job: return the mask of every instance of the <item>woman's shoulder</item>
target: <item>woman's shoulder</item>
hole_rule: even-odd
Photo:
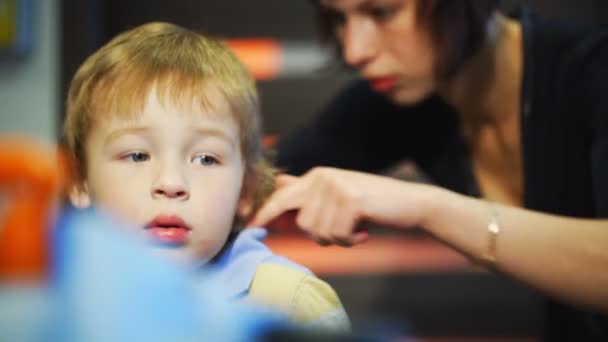
[[[523,31],[524,63],[524,93],[528,100],[535,100],[537,112],[545,112],[548,116],[557,110],[565,111],[571,113],[563,118],[571,118],[574,113],[591,113],[589,106],[604,103],[590,98],[595,93],[605,94],[608,88],[604,81],[608,75],[608,26],[604,25],[577,22],[543,17],[528,11],[523,11],[518,18],[521,22]]]
[[[540,68],[560,67],[563,71],[580,70],[590,61],[603,60],[608,53],[608,25],[594,23],[543,17],[524,8],[517,17],[521,22],[524,35],[524,48],[535,60]]]

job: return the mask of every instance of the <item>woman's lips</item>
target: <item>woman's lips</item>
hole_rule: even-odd
[[[397,81],[398,81],[396,77],[383,77],[379,78],[373,78],[369,80],[372,89],[377,92],[381,93],[385,93],[391,91],[397,85]]]
[[[179,246],[186,244],[191,230],[190,226],[182,219],[176,215],[158,215],[144,227],[152,240],[166,245]]]

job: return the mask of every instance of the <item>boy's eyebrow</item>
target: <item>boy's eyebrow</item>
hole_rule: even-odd
[[[108,144],[120,137],[126,134],[135,134],[147,131],[151,128],[143,126],[142,126],[137,126],[135,127],[131,127],[119,129],[114,131],[107,136],[104,143]]]
[[[195,127],[195,132],[205,137],[210,136],[216,137],[220,139],[224,140],[232,146],[234,146],[234,139],[231,138],[229,134],[224,131],[220,129],[204,127],[197,127],[196,129]]]
[[[205,127],[198,127],[193,130],[198,134],[205,137],[215,137],[225,141],[232,147],[236,147],[235,144],[234,139],[231,138],[229,134],[222,130],[221,129]],[[126,134],[135,134],[145,132],[150,130],[150,127],[142,126],[137,126],[133,127],[129,127],[116,130],[109,134],[105,139],[105,143],[108,144],[120,137]]]

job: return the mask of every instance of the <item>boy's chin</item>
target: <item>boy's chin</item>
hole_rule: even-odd
[[[202,259],[193,255],[192,251],[188,250],[188,248],[184,246],[172,246],[158,245],[154,247],[154,251],[160,255],[172,261],[185,266],[195,266],[207,264],[209,260]]]

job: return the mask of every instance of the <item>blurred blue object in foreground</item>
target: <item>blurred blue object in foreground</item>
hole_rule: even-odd
[[[145,242],[124,233],[123,229],[116,229],[119,223],[93,210],[83,211],[65,211],[52,233],[50,283],[45,286],[0,287],[0,336],[9,340],[13,338],[48,341],[184,341],[196,340],[247,341],[259,339],[270,330],[282,326],[282,319],[269,313],[257,312],[250,308],[223,300],[222,290],[210,284],[200,284],[200,275],[185,267],[181,267],[162,256],[154,254]],[[18,316],[8,311],[10,306],[21,308]]]

